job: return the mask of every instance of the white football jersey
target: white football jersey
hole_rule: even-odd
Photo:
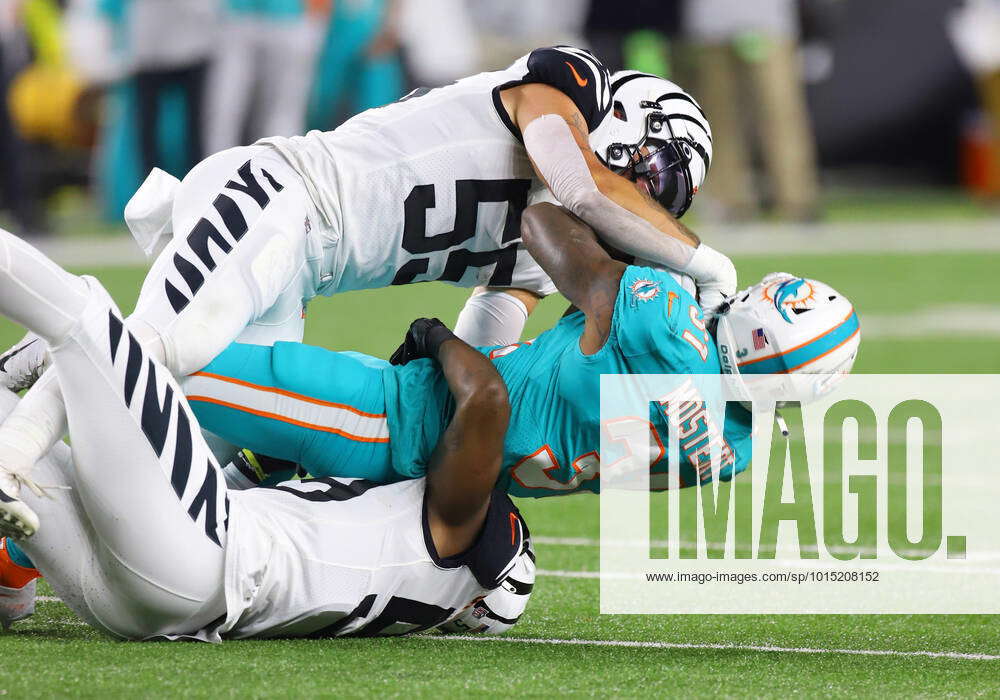
[[[299,137],[266,139],[260,142],[277,149],[302,177],[322,217],[332,248],[324,270],[322,294],[435,280],[462,286],[492,285],[525,288],[543,295],[556,291],[550,280],[520,245],[520,217],[532,197],[546,190],[534,173],[519,132],[501,104],[500,91],[524,83],[544,83],[558,88],[575,101],[592,132],[610,110],[610,74],[591,53],[570,46],[534,50],[505,70],[479,74],[438,89],[417,89],[397,102],[359,114],[331,133],[315,131]]]
[[[366,480],[321,479],[286,482],[277,486],[230,493],[230,515],[226,560],[227,620],[203,638],[375,636],[404,634],[428,629],[455,618],[470,604],[497,587],[517,561],[529,533],[516,508],[504,492],[494,492],[484,528],[476,544],[461,556],[445,559],[438,557],[427,527],[424,508],[425,478],[381,485]]]

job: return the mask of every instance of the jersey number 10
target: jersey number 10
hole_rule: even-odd
[[[509,286],[512,281],[520,236],[520,220],[526,206],[531,181],[526,179],[478,180],[467,179],[455,181],[456,201],[455,224],[453,230],[428,234],[426,210],[436,207],[435,184],[415,186],[403,203],[405,216],[402,247],[409,253],[416,256],[445,251],[476,237],[480,203],[508,203],[507,212],[500,240],[501,247],[493,250],[475,251],[459,248],[449,251],[443,272],[436,280],[456,283],[460,281],[468,268],[497,264],[489,282],[490,286]],[[417,277],[428,272],[431,257],[415,257],[399,268],[392,282],[393,286],[415,282]]]

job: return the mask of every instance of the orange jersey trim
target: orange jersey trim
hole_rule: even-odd
[[[190,375],[205,377],[269,393],[277,394],[316,405],[340,409],[348,411],[362,417],[381,419],[386,418],[386,414],[377,414],[365,412],[345,404],[330,402],[274,387],[262,386],[228,376],[199,371]]]
[[[355,441],[369,443],[389,443],[391,438],[374,438],[355,435],[336,428],[313,424],[272,413],[251,408],[209,397],[201,396],[187,396],[188,401],[211,403],[235,410],[309,429],[334,434]]]
[[[860,332],[860,327],[850,335],[850,336],[840,343],[827,351],[794,367],[788,368],[784,373],[789,373],[799,369],[820,359],[833,352],[841,347],[852,339]]]
[[[855,313],[852,307],[841,323],[813,338],[781,352],[758,358],[737,364],[739,368],[774,358],[783,356],[795,351],[832,333],[849,320]],[[795,369],[824,356],[836,348],[834,348],[820,356],[789,370]],[[848,341],[855,336],[857,331],[847,339]],[[841,347],[842,343],[836,347]]]

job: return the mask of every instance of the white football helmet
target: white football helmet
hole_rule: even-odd
[[[513,627],[526,609],[533,587],[536,575],[535,556],[530,540],[525,540],[524,548],[515,565],[499,587],[481,599],[475,601],[456,618],[438,627],[442,632],[448,633],[500,635]]]
[[[776,401],[780,393],[787,398],[790,389],[798,401],[807,402],[829,393],[850,371],[857,356],[860,340],[860,325],[853,306],[849,300],[826,284],[784,273],[771,273],[759,283],[738,293],[724,304],[719,311],[716,337],[723,373],[739,376],[738,387],[746,401]],[[779,380],[793,374],[795,379]],[[818,375],[823,377],[811,378],[807,375]]]
[[[680,217],[687,211],[695,194],[704,182],[712,158],[712,137],[709,122],[698,103],[687,93],[674,83],[650,74],[633,71],[620,71],[612,75],[612,110],[591,135],[590,143],[595,153],[607,167],[633,181],[642,183],[650,195],[675,216]]]

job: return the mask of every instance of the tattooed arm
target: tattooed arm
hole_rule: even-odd
[[[672,269],[691,276],[698,286],[700,302],[707,311],[712,311],[737,290],[736,270],[729,258],[699,241],[697,237],[628,180],[605,168],[590,149],[587,129],[580,112],[567,96],[546,85],[528,84],[502,92],[505,106],[522,132],[525,147],[539,176],[544,180],[561,204],[595,230],[601,239],[615,248],[656,265]]]
[[[565,209],[547,203],[530,206],[523,214],[521,228],[523,242],[530,253],[566,298],[586,315],[586,323],[580,343],[581,352],[592,355],[601,348],[609,337],[615,303],[621,278],[626,268],[625,264],[612,258],[598,242],[593,229]]]
[[[692,246],[697,246],[700,241],[698,237],[629,180],[611,171],[603,165],[590,148],[588,128],[581,112],[568,96],[551,86],[534,83],[508,89],[501,93],[502,101],[512,120],[527,138],[526,129],[536,120],[554,115],[561,118],[567,124],[581,156],[598,191],[605,197],[634,215],[644,220],[667,236],[679,239]],[[529,147],[529,153],[539,175],[555,192],[558,187],[546,177],[545,168]],[[592,225],[598,225],[587,216],[574,210]],[[650,257],[636,251],[627,251],[636,253],[643,257]],[[606,232],[598,228],[598,233],[603,236]],[[573,209],[565,200],[564,205]]]

